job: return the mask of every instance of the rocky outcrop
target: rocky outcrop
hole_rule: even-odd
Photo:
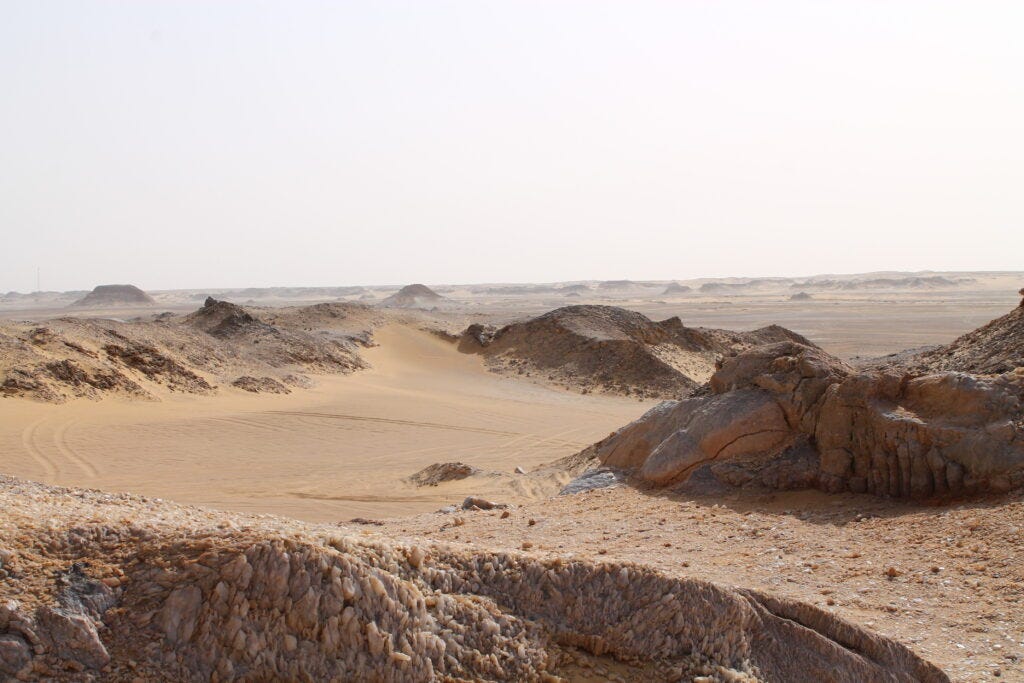
[[[469,465],[459,462],[447,462],[445,463],[435,463],[415,473],[409,477],[409,481],[417,486],[435,486],[441,483],[465,479],[475,474],[478,470]]]
[[[794,332],[775,326],[740,333],[723,330],[685,327],[677,316],[656,323],[639,313],[612,306],[578,305],[559,308],[534,318],[497,329],[478,324],[469,325],[458,344],[461,351],[483,355],[492,369],[529,376],[537,376],[574,389],[588,391],[594,390],[647,397],[675,398],[686,394],[709,378],[721,357],[760,344],[784,340],[792,340],[811,345],[809,341]]]
[[[209,296],[205,301],[203,307],[186,317],[186,323],[215,337],[227,338],[264,333],[273,333],[275,328],[261,321],[250,312],[235,304],[225,301],[220,301]]]
[[[830,492],[850,491],[902,498],[924,499],[967,496],[987,492],[1002,492],[1024,485],[1024,369],[989,378],[949,372],[915,377],[895,370],[860,373],[821,350],[788,341],[756,348],[726,360],[699,394],[681,401],[663,403],[596,446],[595,452],[601,464],[630,470],[637,481],[654,486],[677,486],[708,490],[725,486],[762,487],[772,489],[818,488]]]
[[[899,644],[851,624],[817,608],[757,592],[671,577],[637,565],[534,558],[506,552],[471,552],[447,546],[375,542],[338,533],[338,529],[271,518],[232,516],[128,496],[65,490],[0,477],[0,506],[18,499],[18,513],[0,518],[0,539],[20,544],[18,600],[11,600],[12,584],[0,581],[0,666],[4,676],[30,680],[126,680],[229,681],[233,680],[518,681],[551,680],[579,656],[624,659],[647,680],[778,681],[910,681],[944,683],[947,675]],[[78,603],[65,597],[70,589],[51,586],[53,568],[77,562],[73,580]]]
[[[261,377],[243,376],[236,379],[230,384],[235,387],[253,393],[289,394],[291,390],[281,382],[271,377]]]
[[[65,662],[70,671],[101,670],[112,660],[99,634],[104,613],[114,605],[116,600],[113,590],[103,583],[90,578],[84,573],[82,564],[75,562],[65,571],[56,571],[56,585],[58,589],[51,601],[36,605],[34,610],[26,610],[17,600],[8,600],[0,606],[0,672],[27,681],[33,660],[39,655],[47,656],[53,661]],[[17,581],[22,572],[8,573],[8,581]]]
[[[202,377],[169,355],[154,346],[132,339],[113,331],[107,331],[117,342],[105,344],[102,348],[109,359],[117,366],[122,366],[140,374],[149,380],[162,385],[173,391],[202,394],[212,392],[214,388]]]
[[[254,358],[271,367],[280,367],[291,364],[309,370],[343,374],[366,366],[354,351],[357,344],[349,335],[337,336],[333,334],[312,334],[313,327],[309,323],[342,314],[330,305],[316,305],[290,311],[288,315],[276,314],[280,318],[304,321],[299,330],[297,325],[287,326],[270,324],[245,308],[229,302],[208,298],[203,307],[183,319],[183,324],[215,338],[234,356]]]
[[[109,319],[61,318],[47,321],[45,326],[0,322],[0,397],[20,396],[58,403],[73,397],[98,399],[113,394],[135,398],[155,399],[164,391],[201,394],[215,393],[217,381],[255,392],[287,393],[295,373],[347,373],[366,367],[357,350],[372,343],[369,330],[376,323],[369,308],[348,304],[329,304],[281,309],[268,315],[281,324],[273,324],[232,303],[209,298],[201,309],[183,317],[166,313],[149,320],[118,321]]]

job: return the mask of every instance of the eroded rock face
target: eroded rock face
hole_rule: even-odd
[[[10,599],[0,604],[0,673],[22,680],[53,680],[52,673],[41,657],[60,664],[69,671],[100,671],[112,661],[99,633],[107,610],[117,603],[117,595],[109,586],[88,576],[83,570],[83,565],[77,562],[47,578],[59,590],[51,599],[31,607]],[[19,570],[17,580],[26,578],[24,572]],[[31,569],[26,563],[22,569]]]
[[[565,648],[630,660],[650,673],[644,680],[684,681],[702,675],[721,681],[830,680],[838,683],[872,681],[946,683],[946,675],[902,646],[811,606],[691,579],[677,579],[637,565],[534,558],[506,552],[472,552],[439,544],[424,546],[341,537],[332,528],[277,519],[243,518],[113,494],[57,489],[0,477],[0,503],[12,495],[35,512],[18,522],[17,537],[42,540],[20,567],[26,595],[36,606],[0,602],[0,674],[46,680],[87,681],[80,673],[107,680],[229,681],[233,680],[516,681],[551,680],[570,659]],[[78,557],[58,595],[50,595],[52,564],[66,562],[69,555]],[[56,529],[70,527],[68,520],[89,519],[66,538]],[[117,585],[109,594],[94,588],[95,583]],[[98,583],[87,572],[105,576]]]
[[[232,386],[239,388],[252,393],[262,393],[285,394],[290,393],[290,389],[281,382],[271,377],[265,377],[242,376],[232,382]]]
[[[986,378],[954,372],[914,377],[895,370],[859,373],[823,351],[790,341],[756,348],[725,361],[700,396],[662,404],[599,444],[596,453],[604,465],[630,469],[640,481],[659,487],[687,483],[694,485],[762,486],[773,489],[818,488],[831,492],[852,491],[895,497],[921,499],[1006,491],[1024,484],[1024,369]]]
[[[14,676],[29,664],[33,656],[31,646],[21,635],[13,633],[0,634],[0,673]]]
[[[63,608],[55,608],[47,605],[40,608],[36,615],[37,634],[50,651],[63,660],[77,662],[90,669],[101,669],[110,661],[110,657],[99,636],[95,623],[88,615]]]

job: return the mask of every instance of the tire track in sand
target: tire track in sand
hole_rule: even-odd
[[[510,436],[518,436],[522,433],[479,427],[471,427],[438,423],[375,417],[328,413],[303,412],[291,411],[267,411],[268,413],[285,415],[368,422],[448,430],[453,431]]]
[[[60,423],[54,432],[53,438],[55,446],[61,455],[80,469],[87,477],[95,479],[99,476],[98,470],[88,458],[82,455],[69,445],[67,441],[66,433],[69,427],[74,424],[77,420],[70,420],[65,422]]]
[[[294,431],[279,425],[274,425],[253,419],[247,419],[240,417],[227,416],[229,417],[217,417],[209,418],[210,421],[224,423],[242,427],[246,429],[260,429],[268,432],[277,433],[284,433],[290,431]]]
[[[22,443],[25,450],[29,455],[43,470],[47,479],[56,480],[59,472],[57,464],[40,450],[36,444],[38,427],[45,421],[44,417],[29,424],[22,432]]]

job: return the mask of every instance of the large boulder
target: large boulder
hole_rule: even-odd
[[[704,389],[686,400],[665,402],[596,446],[596,453],[603,465],[630,470],[637,481],[654,486],[756,486],[778,489],[817,487],[830,492],[865,492],[894,497],[921,499],[1006,491],[1024,485],[1024,368],[990,378],[950,372],[915,377],[893,370],[860,373],[820,349],[793,342],[782,342],[753,349],[725,360]]]

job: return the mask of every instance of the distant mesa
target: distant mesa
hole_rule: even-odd
[[[974,278],[951,278],[940,276],[910,276],[902,277],[843,279],[813,279],[802,282],[794,282],[790,288],[803,290],[807,289],[826,290],[855,290],[908,289],[933,289],[954,288],[960,285],[974,282]]]
[[[630,289],[636,286],[638,284],[628,280],[611,280],[609,281],[605,281],[598,283],[597,288],[600,290],[609,290],[613,291]]]
[[[394,294],[387,297],[380,302],[380,307],[399,308],[415,308],[431,306],[447,300],[423,284],[412,284],[404,287]]]
[[[742,281],[713,281],[703,283],[699,288],[702,293],[743,293],[753,291],[760,291],[780,288],[793,284],[789,278],[756,278]]]
[[[115,284],[111,285],[99,285],[81,299],[71,305],[78,307],[98,308],[116,306],[149,305],[155,303],[154,299],[145,292],[134,285],[124,284]]]
[[[811,295],[806,292],[801,291],[790,296],[790,301],[806,301],[814,299]]]
[[[573,285],[568,285],[558,288],[558,291],[566,294],[571,293],[576,293],[580,294],[587,293],[591,291],[590,287],[584,284],[571,284]]]
[[[484,288],[481,293],[493,295],[502,295],[543,294],[558,291],[554,287],[547,285],[505,285],[501,286]]]
[[[686,285],[682,285],[672,281],[666,288],[663,293],[663,295],[670,295],[687,293],[693,290],[691,287]]]
[[[577,292],[569,292],[564,294],[564,297],[569,298],[581,298],[581,295]]]

